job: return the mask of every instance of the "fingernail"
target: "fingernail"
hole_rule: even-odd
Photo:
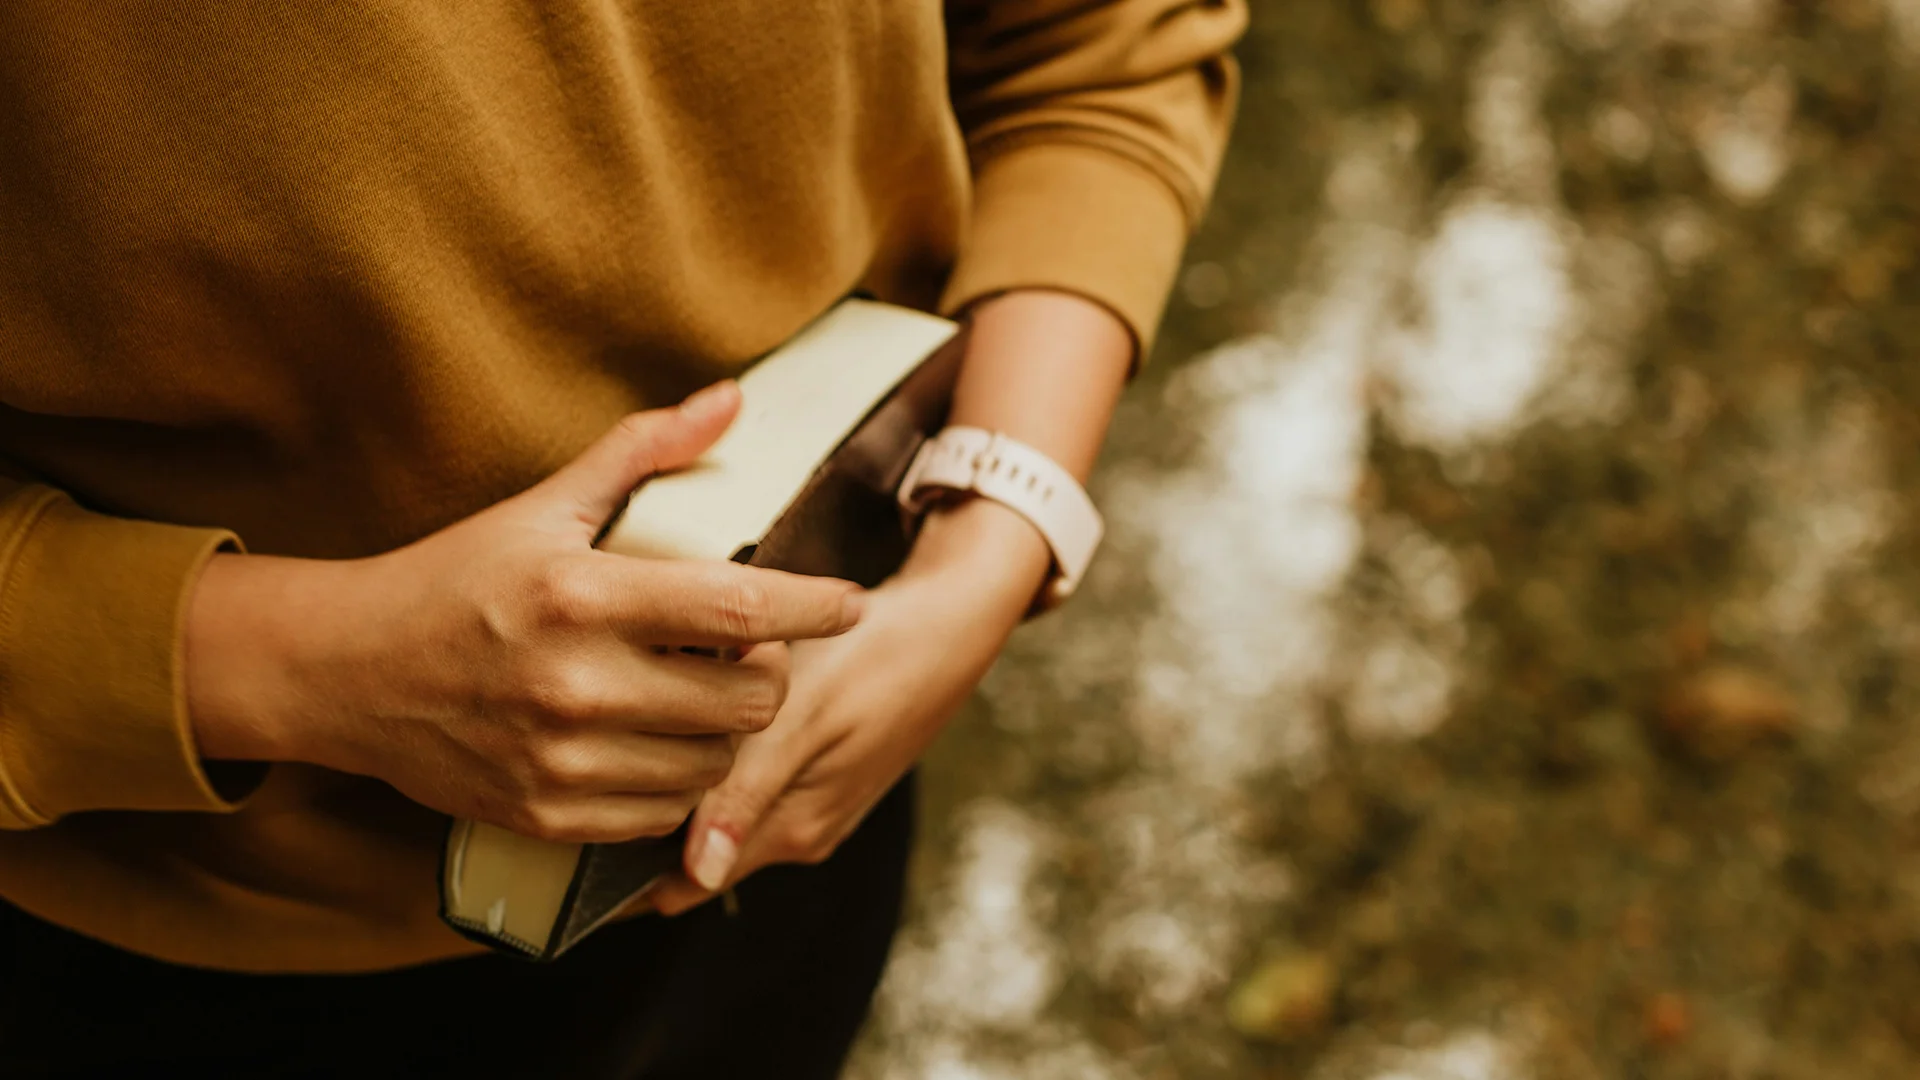
[[[696,417],[704,415],[723,406],[732,393],[733,380],[722,380],[700,390],[686,398],[681,405],[681,409],[688,414]]]
[[[716,891],[723,887],[738,857],[738,847],[733,838],[718,827],[707,830],[705,845],[694,867],[694,879],[707,891]]]
[[[840,627],[842,631],[850,629],[858,623],[864,612],[866,602],[864,590],[852,590],[843,595],[840,617]]]

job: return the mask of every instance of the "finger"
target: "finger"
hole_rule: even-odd
[[[753,734],[772,725],[787,697],[791,673],[790,651],[783,642],[760,643],[750,654],[732,661],[668,652],[645,657],[651,668],[640,713],[629,723],[633,729],[666,735]]]
[[[544,781],[554,789],[577,794],[634,794],[653,795],[705,790],[722,783],[731,772],[737,742],[727,735],[663,736],[632,732],[618,732],[579,738],[545,751],[538,763]]]
[[[677,915],[709,901],[725,889],[735,887],[762,868],[781,861],[775,849],[778,844],[779,817],[786,802],[776,797],[773,806],[764,813],[753,831],[739,847],[738,857],[721,885],[709,888],[694,880],[684,868],[660,881],[648,894],[650,906],[665,916]],[[689,822],[688,837],[696,836],[702,827],[697,819]]]
[[[701,795],[692,791],[671,793],[627,794],[605,794],[531,811],[525,821],[508,823],[513,830],[534,838],[559,843],[619,843],[646,837],[670,836],[687,818]]]
[[[808,758],[797,750],[804,724],[792,724],[783,728],[779,725],[742,742],[727,780],[705,793],[692,817],[683,861],[687,876],[694,883],[713,893],[733,881],[741,868],[740,856],[767,814]]]
[[[794,574],[726,562],[694,560],[645,560],[609,555],[610,573],[616,576],[611,595],[624,601],[608,618],[633,640],[662,645],[717,647],[832,637],[856,626],[865,608],[864,589],[840,579]]]
[[[708,901],[725,889],[734,887],[763,868],[782,862],[816,862],[819,851],[835,850],[845,835],[826,836],[813,834],[796,848],[796,832],[810,829],[799,822],[820,819],[803,811],[790,786],[783,788],[739,846],[737,858],[722,884],[710,887],[694,880],[685,869],[662,880],[649,893],[649,904],[664,915],[676,915]],[[690,841],[704,829],[698,808],[687,829]],[[846,830],[856,827],[872,806],[847,820]],[[818,847],[821,841],[831,839],[823,848]]]
[[[673,873],[647,892],[647,903],[650,908],[666,916],[679,915],[712,899],[717,893],[702,887],[681,873]]]
[[[620,731],[667,736],[737,735],[758,732],[771,725],[785,701],[789,688],[790,660],[788,649],[783,643],[766,643],[741,660],[731,661],[672,652],[647,652],[617,639],[607,639],[586,655],[577,654],[544,678],[535,674],[520,691],[527,706],[554,720],[586,732]]]
[[[569,463],[527,494],[535,500],[549,500],[595,533],[626,504],[633,489],[651,474],[688,465],[718,439],[736,416],[742,400],[738,386],[730,380],[714,384],[690,396],[678,406],[630,414]]]

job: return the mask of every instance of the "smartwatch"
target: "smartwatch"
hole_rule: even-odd
[[[1048,610],[1064,601],[1077,587],[1104,533],[1103,519],[1078,481],[1045,453],[1003,434],[975,427],[950,426],[922,444],[909,466],[897,493],[901,506],[912,515],[922,514],[938,492],[972,493],[1003,504],[1027,519],[1043,537],[1052,554],[1053,574],[1036,601],[1036,611]]]

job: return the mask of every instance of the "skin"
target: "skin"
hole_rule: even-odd
[[[668,834],[692,813],[685,874],[655,889],[653,906],[670,915],[697,905],[767,864],[824,860],[921,753],[974,688],[1026,612],[1051,567],[1045,542],[1025,519],[990,500],[960,500],[929,513],[903,571],[877,589],[732,565],[631,559],[592,550],[592,537],[645,475],[691,463],[725,428],[739,408],[738,389],[724,382],[674,408],[632,415],[549,481],[411,545],[376,557],[338,562],[224,554],[211,559],[196,588],[186,623],[187,702],[201,753],[210,760],[305,762],[382,779],[425,806],[546,839],[589,842]],[[1104,307],[1066,293],[1025,289],[979,303],[951,421],[1002,431],[1043,451],[1084,480],[1134,360],[1137,346],[1123,323]],[[732,663],[672,652],[681,644],[742,649]]]
[[[744,740],[730,776],[701,801],[690,830],[684,873],[656,888],[648,900],[666,915],[684,912],[769,864],[822,862],[917,759],[974,689],[1026,613],[1052,564],[1045,542],[1027,520],[991,500],[974,498],[950,504],[929,514],[903,571],[870,593],[862,623],[840,638],[794,643],[792,692],[771,727]],[[1106,308],[1066,293],[1021,290],[979,304],[950,422],[1001,431],[1044,452],[1085,482],[1138,351],[1126,326]]]
[[[726,382],[677,407],[631,416],[551,479],[400,550],[362,560],[328,561],[223,554],[211,560],[195,589],[186,627],[187,695],[200,751],[209,759],[302,762],[380,778],[426,806],[550,840],[609,841],[669,833],[730,769],[739,737],[771,724],[787,695],[789,641],[840,633],[858,621],[865,594],[848,583],[715,563],[631,559],[591,549],[595,532],[645,474],[689,463],[724,430],[740,406],[738,387]],[[730,663],[670,651],[676,645],[748,647],[740,662]]]

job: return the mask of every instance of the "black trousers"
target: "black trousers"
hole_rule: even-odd
[[[0,1077],[469,1077],[824,1080],[837,1075],[866,1012],[897,926],[913,825],[912,776],[891,792],[831,859],[816,867],[770,867],[741,885],[737,915],[714,903],[676,919],[646,917],[607,927],[551,965],[487,955],[366,975],[249,975],[181,967],[126,953],[0,905]]]

